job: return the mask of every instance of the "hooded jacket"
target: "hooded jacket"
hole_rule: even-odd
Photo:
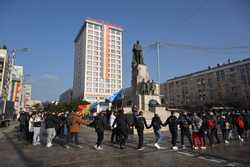
[[[68,120],[69,118],[70,133],[78,133],[80,132],[80,128],[81,124],[86,124],[82,119],[80,115],[75,112],[72,112],[69,116]]]

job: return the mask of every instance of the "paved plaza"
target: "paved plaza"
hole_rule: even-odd
[[[246,141],[243,145],[237,141],[232,142],[230,145],[221,144],[203,151],[191,151],[190,148],[184,150],[174,151],[170,149],[170,135],[166,132],[162,133],[164,137],[161,146],[163,146],[167,149],[160,150],[156,150],[156,148],[152,147],[153,139],[153,134],[147,134],[145,138],[145,150],[141,151],[136,151],[137,141],[137,137],[130,135],[126,150],[120,150],[118,146],[110,143],[110,131],[105,131],[104,150],[100,151],[96,151],[93,147],[95,143],[96,138],[94,130],[87,127],[83,127],[80,134],[80,141],[83,148],[76,148],[72,147],[69,149],[65,149],[62,145],[62,141],[57,139],[53,147],[47,148],[43,145],[37,146],[33,146],[20,139],[19,138],[16,132],[15,124],[8,127],[10,128],[1,129],[0,138],[0,146],[1,150],[0,155],[0,167],[30,167],[34,166],[38,167],[42,166],[67,167],[71,166],[76,167],[81,166],[96,167],[103,166],[107,167],[128,166],[130,167],[135,166],[148,166],[152,167],[167,166],[184,166],[188,167],[199,166],[211,166],[215,167],[226,166],[250,166],[250,142]]]

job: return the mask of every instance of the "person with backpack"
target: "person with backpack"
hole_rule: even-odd
[[[161,139],[161,133],[160,129],[161,131],[161,126],[165,126],[164,125],[161,120],[158,114],[156,113],[155,113],[153,118],[152,118],[150,126],[148,128],[154,127],[153,128],[154,133],[155,137],[155,140],[154,145],[157,149],[161,149],[162,147],[159,146],[159,143]]]
[[[204,145],[203,135],[201,134],[200,129],[202,125],[202,119],[199,117],[198,117],[197,113],[194,112],[193,114],[192,121],[192,135],[193,143],[193,147],[196,151],[199,148],[197,144],[197,138],[199,138],[200,146],[201,149],[206,149],[206,147]]]
[[[177,121],[177,117],[173,114],[175,114],[174,111],[171,111],[171,114],[167,119],[164,124],[164,126],[165,126],[169,125],[169,129],[172,137],[171,144],[172,142],[172,149],[174,150],[178,150],[178,147],[176,146],[178,133]]]
[[[218,136],[217,120],[217,116],[211,111],[209,114],[207,122],[208,134],[209,142],[210,146],[213,146],[214,142],[214,137],[216,138],[217,142],[218,145],[220,142],[220,140]]]
[[[177,120],[177,121],[180,127],[181,131],[181,141],[182,149],[186,149],[186,146],[184,144],[184,137],[186,136],[188,138],[191,148],[193,147],[193,143],[192,142],[190,129],[191,121],[189,117],[188,117],[186,112],[182,112],[182,114],[181,112]]]
[[[240,113],[238,112],[237,111],[235,118],[235,124],[237,129],[238,137],[241,142],[244,142],[243,136],[245,123],[244,122],[244,121]]]
[[[139,115],[137,115],[135,122],[135,128],[136,128],[139,140],[137,148],[137,150],[141,151],[144,150],[143,144],[144,142],[144,125],[147,129],[148,128],[146,120],[143,116],[143,112],[141,111],[140,110]]]
[[[114,128],[116,125],[118,136],[119,136],[120,148],[120,149],[124,149],[125,148],[126,142],[128,135],[129,123],[127,118],[126,115],[125,115],[123,110],[119,110],[118,113],[118,115],[115,120],[112,126]]]

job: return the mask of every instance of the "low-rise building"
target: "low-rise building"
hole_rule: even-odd
[[[230,106],[249,107],[250,95],[250,59],[238,60],[240,61],[231,62],[228,59],[228,63],[220,65],[219,63],[216,67],[208,67],[207,69],[193,73],[178,77],[172,78],[161,84],[161,94],[164,95],[164,101],[168,107],[194,107],[207,105],[207,106],[211,105]]]

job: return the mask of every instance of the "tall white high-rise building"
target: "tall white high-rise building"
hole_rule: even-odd
[[[81,29],[75,39],[74,75],[73,88],[73,98],[77,98],[82,97],[92,100],[104,99],[105,97],[109,96],[114,92],[122,88],[122,33],[123,29],[119,26],[105,22],[106,21],[91,19],[86,19]]]
[[[30,107],[33,107],[29,105],[32,98],[32,85],[30,84],[23,84],[23,94],[24,98],[23,96],[24,103],[24,107],[26,111],[28,111]]]

